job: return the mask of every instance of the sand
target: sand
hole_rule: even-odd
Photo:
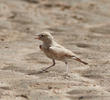
[[[0,100],[110,100],[110,53],[110,8],[110,0],[0,0]],[[42,43],[39,41],[34,39],[36,34],[38,34],[44,30],[53,32],[53,36],[54,36],[57,42],[58,42],[78,55],[80,58],[89,63],[89,66],[86,66],[78,62],[70,60],[69,65],[69,77],[65,77],[66,68],[65,63],[57,61],[56,66],[48,70],[48,72],[40,73],[38,72],[47,67],[53,62],[49,59],[40,51],[39,46]]]

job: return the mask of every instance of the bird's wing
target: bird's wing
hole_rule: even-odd
[[[49,52],[57,57],[62,58],[66,57],[70,58],[74,58],[73,59],[82,63],[86,65],[89,63],[83,61],[76,56],[73,52],[67,49],[62,46],[52,46],[49,48]]]
[[[75,56],[72,51],[71,51],[67,49],[62,46],[51,46],[49,49],[49,51],[53,54],[57,56],[61,56],[64,57],[62,56],[69,57],[74,57]]]

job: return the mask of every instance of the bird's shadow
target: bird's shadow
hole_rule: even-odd
[[[50,72],[47,70],[43,70],[41,69],[40,71],[34,70],[25,70],[24,68],[12,65],[8,65],[10,66],[7,66],[1,69],[2,70],[11,70],[11,71],[23,73],[27,75],[34,75]]]
[[[44,71],[46,70],[43,70],[39,71],[34,71],[26,74],[29,75],[38,75],[43,74],[43,75],[50,72],[49,71],[49,70]],[[68,74],[66,73],[62,75],[61,76],[65,79],[70,79],[72,77]]]
[[[26,74],[28,75],[35,75],[45,73],[50,72],[48,71],[41,70],[39,71],[33,71]]]

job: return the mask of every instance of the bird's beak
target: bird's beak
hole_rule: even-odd
[[[34,38],[39,40],[40,39],[38,34],[37,36],[36,34],[36,38]]]

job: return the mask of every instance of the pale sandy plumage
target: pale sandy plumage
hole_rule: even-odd
[[[59,60],[65,62],[66,66],[67,66],[67,70],[66,70],[68,74],[68,63],[67,65],[68,59],[73,59],[82,63],[86,65],[89,64],[76,57],[76,55],[71,51],[67,49],[60,45],[56,42],[55,41],[53,37],[50,33],[51,32],[42,32],[41,34],[37,35],[37,39],[41,40],[42,42],[43,40],[43,44],[39,46],[41,50],[45,53],[45,55],[51,59],[52,59],[53,63],[51,66],[47,67],[44,71],[55,65],[55,60]]]

